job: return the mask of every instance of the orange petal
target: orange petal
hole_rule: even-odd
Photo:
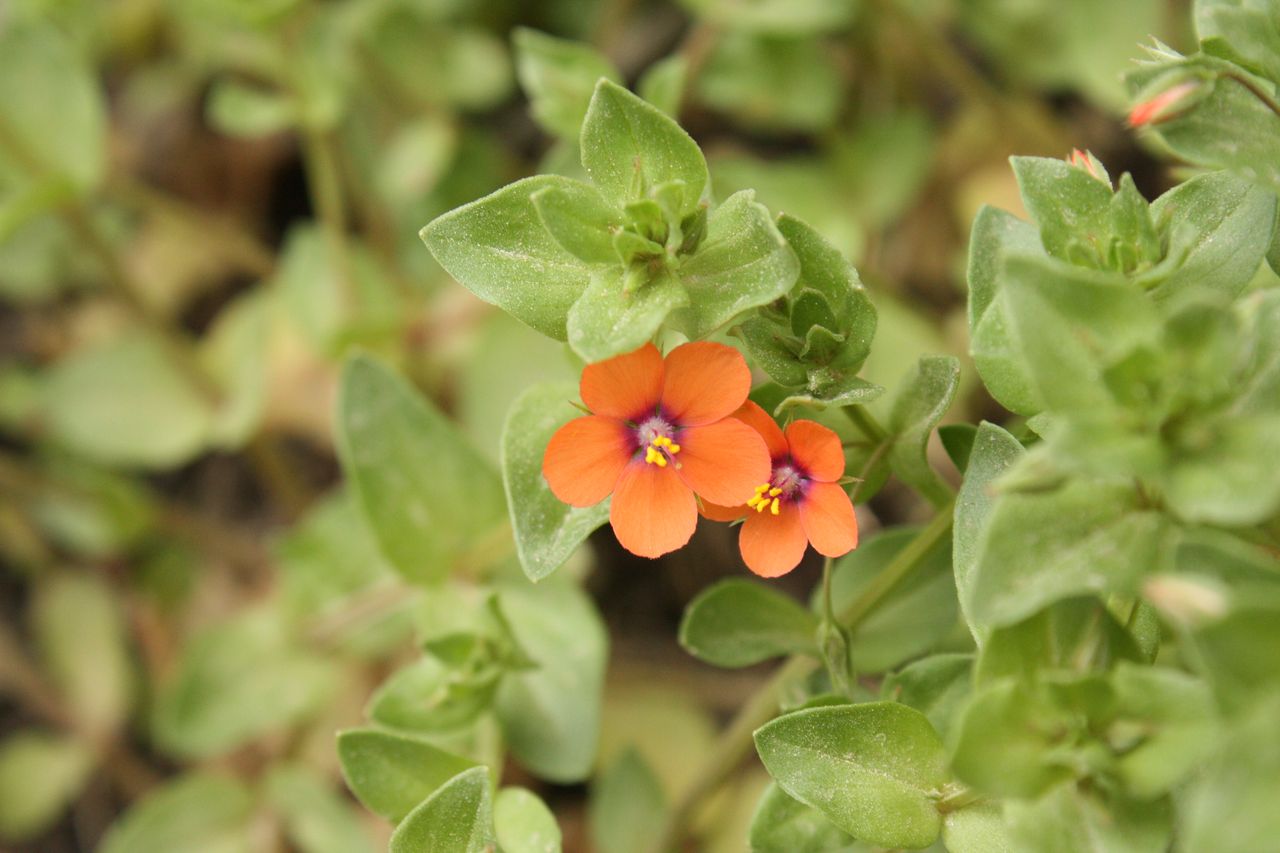
[[[623,420],[632,420],[648,415],[656,409],[662,391],[664,370],[661,352],[650,343],[634,351],[586,366],[580,380],[580,393],[585,404],[593,413]]]
[[[545,451],[542,468],[543,475],[555,496],[568,504],[581,507],[595,505],[612,492],[622,470],[632,458],[633,448],[628,429],[618,420],[597,416],[585,416],[569,421],[553,435]]]
[[[696,342],[680,345],[666,356],[661,404],[664,415],[681,426],[699,426],[720,420],[730,415],[742,405],[750,389],[751,375],[743,356],[736,350],[726,345],[710,342]]]
[[[761,577],[776,577],[787,573],[798,565],[806,550],[807,539],[795,504],[784,504],[778,516],[774,516],[767,511],[763,513],[751,512],[742,526],[739,542],[740,552],[749,569]]]
[[[744,505],[729,507],[716,504],[703,500],[699,506],[699,512],[707,519],[719,522],[732,522],[743,518],[752,510]]]
[[[654,558],[675,550],[687,543],[696,526],[697,518],[696,500],[691,490],[679,478],[671,466],[663,467],[636,461],[626,467],[617,481],[611,506],[610,521],[618,541],[630,552],[643,557]]]
[[[765,443],[758,433],[742,421],[727,418],[718,422],[677,432],[676,438],[681,450],[674,458],[680,478],[702,499],[723,505],[745,504],[755,493],[755,487],[767,482],[771,473],[771,464]]]
[[[772,460],[786,456],[788,452],[787,441],[782,430],[771,416],[761,407],[749,399],[741,405],[731,416],[742,421],[757,431],[763,437]]]
[[[841,441],[838,435],[828,428],[810,420],[796,420],[786,427],[785,434],[789,444],[791,458],[805,470],[809,478],[821,482],[835,482],[845,473],[845,459]]]
[[[818,552],[827,557],[840,557],[857,547],[858,531],[856,516],[850,498],[841,487],[833,483],[814,482],[810,484],[808,491],[800,503],[799,513],[803,528],[808,540]]]

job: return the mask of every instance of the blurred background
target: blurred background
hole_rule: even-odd
[[[390,829],[351,800],[338,774],[333,731],[357,723],[371,691],[413,652],[421,596],[390,570],[344,495],[330,428],[342,356],[358,346],[395,363],[493,460],[509,403],[532,382],[578,376],[569,351],[477,300],[438,268],[416,233],[432,217],[535,171],[577,174],[577,114],[554,107],[588,99],[594,78],[610,75],[674,112],[708,155],[716,198],[750,186],[767,207],[806,219],[854,261],[879,311],[878,335],[863,376],[892,389],[921,353],[966,354],[964,269],[970,220],[983,202],[1022,213],[1007,156],[1092,150],[1115,176],[1128,170],[1149,199],[1170,182],[1124,127],[1121,75],[1153,35],[1178,48],[1189,43],[1187,3],[1158,0],[284,0],[6,0],[0,4],[0,847],[25,851],[90,851],[145,794],[165,789],[172,850],[379,850]],[[623,553],[605,527],[576,560],[612,634],[601,761],[631,745],[671,790],[678,790],[724,719],[763,677],[758,668],[729,673],[696,663],[674,641],[683,604],[716,578],[744,573],[731,530],[700,529],[692,547],[653,564]],[[587,786],[549,786],[510,770],[508,780],[535,788],[558,814],[568,851],[592,850]],[[737,851],[764,775],[742,774],[704,835],[705,850]],[[863,531],[928,516],[911,492],[889,485],[868,504]],[[957,630],[953,595],[911,591],[925,646]],[[1007,418],[979,389],[968,367],[952,419]],[[248,824],[237,807],[245,789],[170,785],[207,767],[255,786]],[[808,562],[783,582],[800,595],[814,584],[820,567]],[[520,27],[589,45],[577,53]],[[908,637],[893,653],[918,654]]]

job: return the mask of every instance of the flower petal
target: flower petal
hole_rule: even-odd
[[[584,403],[593,413],[623,420],[633,420],[647,415],[656,409],[662,391],[664,371],[662,355],[654,345],[647,344],[637,350],[586,366],[580,381],[580,393]]]
[[[828,428],[810,420],[795,420],[787,427],[785,433],[789,446],[792,459],[803,468],[811,480],[830,483],[839,479],[845,472],[845,458],[841,441],[838,435]]]
[[[745,400],[751,385],[750,372],[742,355],[732,347],[712,342],[684,343],[666,356],[661,403],[663,414],[674,422],[684,427],[704,425],[723,419],[739,408]]]
[[[783,432],[774,419],[764,409],[749,399],[730,416],[742,421],[757,431],[763,438],[768,449],[771,459],[778,459],[786,456],[788,452],[788,444]]]
[[[749,569],[761,577],[775,577],[788,573],[800,563],[808,542],[795,504],[786,504],[781,507],[780,515],[774,516],[767,511],[763,513],[751,512],[743,524],[739,540],[740,552]]]
[[[711,502],[729,506],[746,503],[753,495],[756,487],[768,481],[771,471],[770,459],[764,441],[757,432],[742,421],[728,418],[718,422],[680,431],[676,438],[681,450],[674,458],[679,476],[699,497]]]
[[[843,488],[833,483],[813,482],[799,506],[799,515],[808,540],[818,552],[827,557],[839,557],[856,548],[858,541],[858,529],[856,517],[850,498]]]
[[[630,552],[643,557],[654,558],[675,550],[687,543],[695,529],[697,521],[696,500],[692,492],[675,473],[671,466],[663,467],[636,461],[626,467],[617,481],[611,506],[610,521],[618,541]]]
[[[554,433],[545,451],[542,468],[543,475],[555,496],[568,504],[581,507],[594,505],[609,495],[623,470],[632,457],[634,449],[629,431],[621,421],[599,416],[585,416],[571,420]]]
[[[699,511],[702,516],[712,521],[723,522],[732,522],[743,518],[752,510],[744,505],[730,507],[716,504],[703,500],[699,502]]]

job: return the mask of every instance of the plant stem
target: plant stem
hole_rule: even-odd
[[[671,853],[683,840],[693,819],[701,807],[720,787],[740,764],[753,744],[753,731],[772,719],[778,708],[783,689],[789,684],[815,670],[819,662],[807,656],[793,654],[739,711],[720,736],[710,756],[670,812],[649,853]],[[847,609],[837,615],[839,622],[852,632],[898,584],[903,581],[950,532],[952,525],[951,508],[949,504],[886,566]]]
[[[311,127],[304,123],[300,128],[304,164],[309,189],[331,259],[338,272],[340,297],[347,320],[356,306],[354,272],[347,235],[347,216],[339,163],[330,132]]]

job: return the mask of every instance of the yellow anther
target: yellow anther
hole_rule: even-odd
[[[667,449],[668,449],[670,453],[675,454],[679,453],[681,449],[680,445],[671,443],[668,441]]]
[[[782,493],[782,489],[776,487],[769,490],[768,494],[772,497],[777,497]]]
[[[779,499],[775,497],[772,501],[770,505],[770,510],[771,514],[776,516],[780,514],[780,508]]]
[[[769,490],[770,486],[768,483],[756,486],[755,491],[758,496],[764,493]]]
[[[667,463],[667,458],[661,451],[651,445],[646,451],[645,459],[646,463],[655,464],[661,467],[666,467]]]

